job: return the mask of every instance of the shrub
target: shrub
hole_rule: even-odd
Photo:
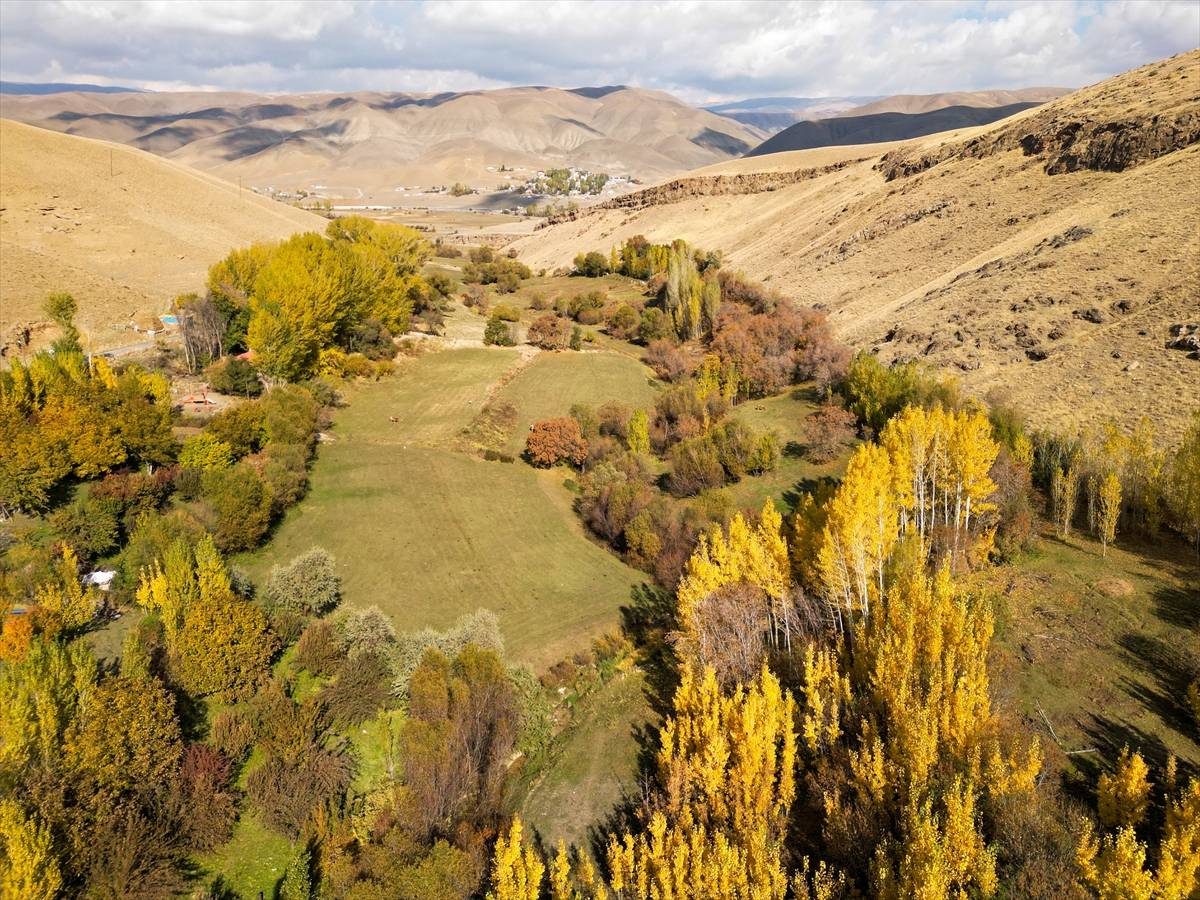
[[[274,565],[271,570],[263,590],[263,597],[269,608],[289,611],[303,615],[321,615],[336,607],[340,594],[340,577],[336,574],[334,557],[321,547],[315,547],[296,557],[286,566]]]
[[[261,475],[270,492],[272,515],[278,516],[304,496],[308,480],[306,448],[297,445],[271,444],[254,460],[260,468]]]
[[[545,350],[563,350],[568,348],[571,336],[571,328],[570,323],[554,315],[547,315],[538,319],[529,327],[527,340],[531,344]]]
[[[361,609],[356,608],[347,610],[334,624],[344,652],[351,656],[360,653],[385,653],[396,640],[396,633],[390,621],[377,605]]]
[[[257,402],[246,402],[234,407],[229,408],[215,415],[206,426],[206,433],[228,445],[234,459],[239,459],[260,449],[264,439],[264,414],[262,405]]]
[[[725,482],[725,471],[713,442],[707,436],[679,442],[671,451],[668,460],[670,468],[668,482],[671,492],[678,496],[691,496],[709,489],[722,487]]]
[[[580,275],[587,277],[601,277],[609,272],[609,260],[605,255],[597,251],[590,251],[585,254],[581,253],[576,256],[574,262],[574,271]]]
[[[577,351],[581,350],[582,344],[582,330],[577,326],[573,327],[569,341],[569,348],[572,350]]]
[[[342,374],[348,378],[369,378],[373,376],[375,371],[374,362],[366,356],[360,353],[351,353],[345,357],[342,363]]]
[[[579,425],[573,418],[556,418],[535,423],[527,439],[526,454],[533,465],[544,467],[550,467],[561,461],[566,460],[577,466],[582,464],[587,456],[587,443],[580,434]]]
[[[739,419],[733,418],[712,429],[710,439],[729,480],[736,481],[743,477],[749,469],[750,463],[759,447],[758,437],[751,428]]]
[[[582,321],[581,317],[586,313],[601,312],[599,316],[591,317],[591,321],[585,322],[585,324],[595,324],[601,321],[603,317],[602,312],[606,304],[606,295],[597,289],[584,294],[578,294],[569,300],[567,310],[572,317]]]
[[[233,795],[230,789],[232,770],[231,762],[221,752],[203,744],[192,744],[185,750],[179,776],[180,785],[187,799],[187,814],[184,818],[190,845],[199,851],[208,851],[228,841],[237,815]]]
[[[483,340],[484,345],[505,346],[514,346],[516,342],[513,333],[512,327],[505,321],[495,315],[488,320],[484,333]]]
[[[613,337],[623,340],[631,340],[636,337],[640,318],[637,310],[627,304],[622,304],[607,319],[607,327],[609,332]]]
[[[376,318],[368,318],[352,329],[347,343],[350,351],[360,353],[372,360],[392,358],[396,352],[392,334]],[[453,282],[447,277],[435,272],[434,277],[444,279],[449,285],[447,293],[453,292]]]
[[[261,400],[264,414],[264,432],[267,443],[299,445],[309,447],[313,444],[316,426],[318,408],[312,394],[304,388],[293,385],[273,387]]]
[[[804,426],[808,442],[808,454],[813,461],[820,463],[828,462],[837,456],[853,437],[851,429],[855,421],[854,415],[831,404],[826,404],[817,412],[805,419]]]
[[[587,441],[591,441],[600,436],[600,422],[594,407],[588,404],[576,403],[570,407],[569,414],[578,423],[581,436]]]
[[[217,392],[250,398],[259,396],[263,389],[257,370],[251,363],[234,357],[230,358],[209,368],[206,373],[209,385]]]
[[[638,328],[638,339],[647,345],[654,341],[668,339],[674,335],[674,328],[669,318],[662,310],[655,307],[649,307],[643,311]]]
[[[452,259],[462,258],[463,252],[456,247],[439,242],[435,246],[435,253],[438,257]]]
[[[533,292],[530,296],[530,308],[536,311],[542,311],[548,308],[550,304],[543,292]]]
[[[492,317],[508,322],[518,322],[521,316],[519,308],[506,303],[499,303],[493,308]]]
[[[374,716],[389,700],[390,670],[385,659],[375,652],[364,652],[347,657],[336,668],[334,681],[321,690],[320,696],[325,702],[335,722],[345,725],[356,725]]]
[[[345,656],[344,650],[331,624],[324,620],[318,620],[311,623],[304,631],[296,645],[296,660],[299,665],[313,674],[320,676],[332,675],[338,664]]]
[[[449,297],[453,294],[455,287],[455,282],[450,276],[442,272],[428,272],[424,277],[426,283],[432,291],[443,297]],[[439,255],[446,256],[447,254],[442,248],[438,248]],[[461,256],[461,252],[455,251],[456,256]]]
[[[105,555],[117,547],[120,535],[120,520],[121,506],[117,501],[105,498],[97,499],[88,498],[73,503],[50,516],[50,524],[56,536],[70,545],[81,558],[91,560]]]
[[[208,471],[227,468],[234,462],[231,446],[208,432],[186,438],[179,459],[180,465],[184,468]]]
[[[232,707],[223,710],[214,717],[209,734],[209,743],[235,764],[239,764],[247,758],[254,743],[254,728],[246,707]]]
[[[500,293],[509,294],[513,293],[519,290],[521,285],[520,277],[515,273],[510,271],[502,274],[496,280],[497,289]]]
[[[583,325],[596,325],[602,322],[604,318],[602,309],[595,308],[591,308],[580,311],[576,318],[579,323]]]
[[[691,370],[686,356],[682,351],[667,340],[657,339],[650,342],[642,359],[649,367],[653,369],[658,377],[667,381],[675,382],[687,376]]]
[[[252,466],[243,462],[230,468],[209,471],[202,477],[202,498],[211,511],[212,531],[217,547],[223,551],[249,550],[256,546],[268,528],[271,510],[271,499],[269,491]]]

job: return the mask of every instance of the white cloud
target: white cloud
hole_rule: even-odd
[[[575,86],[623,83],[670,91],[692,102],[776,95],[825,96],[929,92],[1047,85],[1078,86],[1198,45],[1200,6],[1195,0],[1012,2],[704,2],[693,0],[522,3],[509,0],[430,0],[417,4],[334,2],[105,2],[1,0],[4,26],[0,34],[0,75],[9,80],[87,80],[144,87],[176,85],[269,92],[370,89],[418,91],[464,90],[518,84]]]

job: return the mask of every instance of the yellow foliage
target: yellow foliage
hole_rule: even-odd
[[[685,654],[695,657],[694,638],[697,632],[697,616],[701,602],[716,590],[726,585],[744,582],[757,586],[771,599],[774,609],[781,602],[790,581],[790,569],[787,546],[781,532],[782,520],[772,501],[768,499],[764,506],[759,524],[752,528],[739,513],[731,521],[727,540],[721,533],[701,537],[696,550],[688,562],[686,571],[677,588],[677,603],[678,617],[684,637],[683,646]]]
[[[69,545],[64,545],[59,559],[53,566],[54,580],[38,586],[36,593],[36,603],[49,611],[64,628],[72,629],[81,627],[92,620],[95,603],[95,591],[89,590],[85,591],[79,578],[77,556]]]
[[[1099,517],[1098,522],[1102,546],[1102,555],[1106,555],[1107,545],[1113,541],[1121,509],[1121,486],[1116,474],[1111,472],[1105,476],[1100,488],[1099,503]]]
[[[1114,775],[1102,774],[1098,784],[1098,805],[1101,822],[1107,827],[1136,826],[1144,819],[1150,787],[1147,777],[1149,769],[1139,753],[1130,754],[1127,745],[1121,752]]]
[[[54,855],[50,830],[33,815],[27,815],[13,799],[0,800],[0,895],[9,900],[50,900],[57,895],[63,884],[60,868]]]
[[[842,674],[836,655],[830,650],[818,650],[810,643],[805,658],[803,735],[810,752],[815,755],[823,749],[833,745],[841,735],[840,720],[840,711],[844,709],[851,699],[849,679]]]
[[[488,900],[538,900],[545,867],[533,849],[522,847],[522,827],[519,817],[514,817],[508,836],[501,835],[497,840],[493,858],[493,890],[487,894]]]
[[[1090,820],[1084,819],[1081,839],[1076,858],[1084,883],[1096,891],[1100,900],[1151,900],[1156,888],[1154,876],[1145,870],[1146,848],[1137,838],[1134,828],[1130,826],[1121,827],[1115,836],[1106,835],[1096,839]]]
[[[1200,780],[1192,779],[1178,801],[1167,800],[1166,818],[1160,849],[1160,858],[1157,876],[1159,897],[1163,900],[1181,900],[1196,896],[1195,892],[1200,889]]]

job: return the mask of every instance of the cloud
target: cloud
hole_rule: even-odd
[[[271,93],[358,90],[446,91],[528,84],[569,86],[627,84],[669,91],[693,102],[761,96],[841,96],[1088,84],[1131,67],[1195,48],[1200,30],[1200,4],[1187,0],[1149,3],[1141,0],[1032,2],[702,2],[695,0],[524,3],[495,0],[428,0],[422,3],[346,2],[103,2],[6,0],[0,43],[0,76],[9,81],[70,80],[153,88],[165,85]]]

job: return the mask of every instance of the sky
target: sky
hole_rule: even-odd
[[[371,90],[443,92],[523,85],[572,87],[622,84],[667,91],[693,104],[777,96],[832,97],[1050,86],[1079,87],[1148,62],[1200,47],[1200,3],[1195,0],[1056,0],[1052,2],[700,2],[696,0],[599,2],[439,0],[406,3],[141,0],[132,3],[97,0],[0,0],[0,79],[16,81],[95,83],[158,90],[241,90],[265,93]]]

